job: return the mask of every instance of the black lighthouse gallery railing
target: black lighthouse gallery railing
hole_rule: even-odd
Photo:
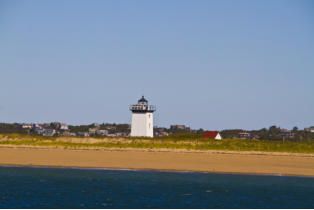
[[[156,110],[156,106],[152,105],[140,104],[132,104],[134,105],[130,105],[130,110],[133,112],[154,112]]]

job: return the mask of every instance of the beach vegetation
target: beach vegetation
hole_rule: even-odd
[[[150,149],[174,149],[197,150],[213,150],[236,151],[249,151],[272,152],[306,153],[314,153],[314,141],[294,141],[290,140],[284,141],[254,140],[229,139],[217,140],[201,138],[199,134],[178,134],[166,137],[152,138],[140,138],[136,137],[128,138],[122,137],[100,138],[86,137],[88,138],[66,137],[47,137],[23,134],[0,134],[0,145],[23,146],[47,146],[67,148],[89,148],[93,149],[110,148],[127,148]]]

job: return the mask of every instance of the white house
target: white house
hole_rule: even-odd
[[[306,128],[303,130],[314,133],[314,126],[310,126],[312,127]]]

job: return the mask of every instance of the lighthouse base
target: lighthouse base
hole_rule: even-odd
[[[133,111],[132,116],[131,133],[131,137],[152,137],[154,136],[153,131],[153,113],[151,112],[138,113],[134,112]]]

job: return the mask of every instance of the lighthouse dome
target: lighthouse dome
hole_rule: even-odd
[[[144,97],[143,95],[142,98],[138,100],[138,104],[148,104],[148,102]]]

